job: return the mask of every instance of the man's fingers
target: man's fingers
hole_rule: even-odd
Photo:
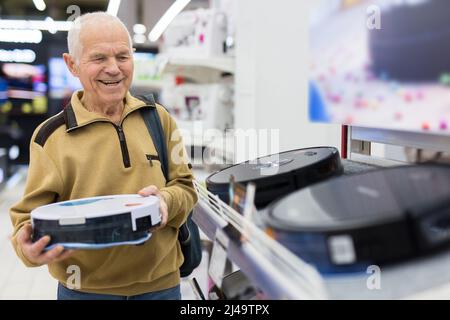
[[[161,207],[160,210],[160,214],[161,220],[159,225],[151,228],[149,231],[151,233],[156,231],[166,226],[168,218],[168,215],[167,210],[165,207]]]
[[[161,228],[165,226],[167,224],[168,218],[168,210],[166,202],[165,203],[164,199],[161,199],[160,204],[160,210],[161,222],[160,226]]]
[[[157,195],[159,194],[159,190],[156,186],[152,185],[149,186],[144,188],[139,191],[138,194],[142,196]]]
[[[26,224],[19,232],[18,236],[17,237],[17,241],[21,244],[32,242],[31,241],[32,228],[30,224]]]
[[[33,244],[30,247],[29,251],[32,256],[39,256],[47,245],[48,245],[50,241],[50,237],[49,236],[45,236],[41,238]]]
[[[52,262],[62,254],[64,250],[64,247],[60,245],[59,245],[54,248],[48,251],[44,254],[43,254],[42,258],[45,264],[46,263]]]
[[[46,252],[44,250],[46,246],[50,243],[50,236],[45,236],[41,238],[34,243],[32,243],[31,239],[32,229],[31,225],[25,225],[22,229],[18,235],[17,239],[21,246],[23,251],[27,258],[38,264],[45,264],[49,263],[63,260],[69,257],[73,254],[73,250],[69,250],[65,251],[63,246],[59,245],[52,249]]]
[[[163,227],[167,224],[168,216],[167,210],[164,210],[161,214],[161,226]]]

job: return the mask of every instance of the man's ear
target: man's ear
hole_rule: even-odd
[[[63,58],[65,62],[67,67],[72,74],[73,75],[76,77],[78,77],[78,71],[76,65],[75,60],[70,54],[66,53],[64,53],[63,56]]]

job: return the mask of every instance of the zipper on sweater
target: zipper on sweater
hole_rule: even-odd
[[[120,144],[123,160],[123,161],[125,168],[129,168],[131,166],[130,163],[130,159],[126,141],[124,131],[123,133],[123,128],[120,126],[113,124],[116,129],[117,132],[119,137]]]

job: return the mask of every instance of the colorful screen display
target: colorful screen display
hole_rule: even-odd
[[[33,65],[21,63],[5,63],[0,66],[1,70],[0,77],[0,113],[15,114],[41,114],[47,112],[47,93],[46,70],[45,65]]]
[[[442,134],[450,135],[450,20],[447,15],[450,10],[450,0],[380,0],[376,1],[354,0],[321,0],[316,2],[310,16],[309,116],[312,121],[344,124],[357,126]]]
[[[62,57],[53,57],[49,59],[49,94],[51,98],[58,99],[63,99],[71,96],[73,92],[81,88],[81,84],[79,80],[74,76],[70,72],[67,67]]]

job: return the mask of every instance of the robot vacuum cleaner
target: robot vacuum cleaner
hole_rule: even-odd
[[[155,196],[143,197],[139,195],[112,195],[80,199],[55,203],[36,208],[31,213],[31,218],[33,230],[32,238],[34,242],[47,234],[52,238],[46,249],[50,249],[56,245],[62,245],[66,248],[89,249],[97,249],[126,244],[140,244],[148,240],[151,236],[149,229],[159,225],[161,221],[159,210],[159,199]]]
[[[365,272],[369,265],[381,265],[401,261],[431,253],[450,244],[450,166],[432,165],[419,166],[405,166],[371,171],[366,173],[340,177],[293,193],[270,205],[263,218],[267,232],[304,260],[316,266],[321,273],[351,272]]]
[[[209,191],[219,196],[224,202],[229,203],[229,194],[230,178],[233,176],[236,183],[245,185],[251,182],[256,185],[255,201],[255,205],[258,209],[266,206],[275,199],[301,188],[337,175],[341,174],[343,170],[338,149],[331,147],[319,147],[315,148],[310,148],[293,150],[263,157],[251,161],[247,161],[224,169],[209,176],[206,180],[206,186]]]

